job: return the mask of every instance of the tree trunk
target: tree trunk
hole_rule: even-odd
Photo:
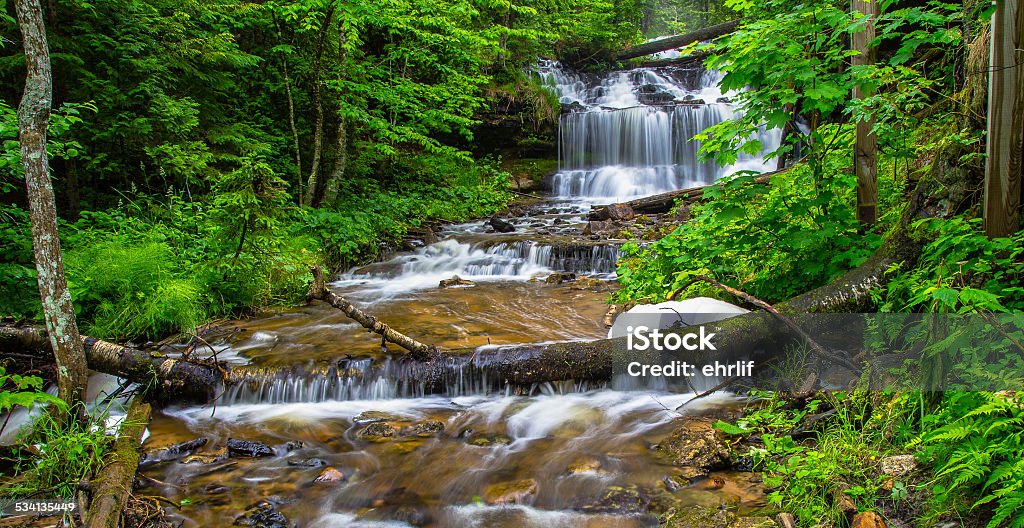
[[[876,137],[873,131],[874,119],[866,120],[857,120],[854,153],[854,169],[857,180],[857,202],[858,220],[864,226],[874,225],[877,218],[877,148]],[[876,50],[871,44],[875,37],[875,20],[879,14],[878,0],[851,0],[851,11],[856,15],[868,19],[863,29],[851,35],[851,49],[857,53],[851,58],[852,67],[874,65],[876,58]],[[853,86],[853,99],[858,100],[873,95],[858,83]]]
[[[632,200],[625,203],[637,214],[662,214],[667,213],[679,203],[691,204],[702,200],[706,189],[721,184],[712,184],[697,187],[672,191],[651,196]],[[784,173],[788,168],[777,170],[762,174],[752,179],[751,183],[760,185],[767,184],[773,176]],[[609,218],[607,206],[593,208],[589,215],[589,220],[603,220]]]
[[[289,115],[289,123],[293,141],[293,145],[296,167],[298,194],[298,200],[299,204],[303,204],[303,176],[301,156],[300,141],[296,124],[294,104],[289,73],[287,58],[283,58],[283,70]]]
[[[333,17],[334,7],[332,6],[325,14],[323,23],[318,32],[313,71],[312,97],[315,114],[314,124],[313,155],[311,166],[311,170],[306,187],[305,205],[314,206],[318,205],[319,183],[319,175],[323,149],[323,129],[324,115],[320,77],[323,51],[327,33]]]
[[[1018,60],[1024,43],[1024,0],[1003,0],[998,2],[991,26],[991,44],[989,82],[987,152],[985,173],[984,220],[986,234],[992,238],[1009,236],[1019,229],[1019,214],[1022,186],[1022,159],[1024,152],[1024,61]]]
[[[22,31],[25,56],[28,69],[23,97],[18,112],[20,145],[32,225],[33,247],[44,318],[51,346],[56,358],[59,396],[80,413],[85,411],[80,405],[84,400],[87,383],[87,368],[71,298],[65,277],[57,226],[55,199],[50,179],[46,144],[52,94],[50,60],[41,7],[39,0],[17,0],[16,5],[17,17]]]
[[[141,444],[143,434],[150,420],[151,408],[149,404],[142,402],[141,397],[136,396],[131,402],[126,416],[121,424],[113,449],[92,483],[92,497],[87,515],[82,518],[87,521],[86,528],[119,528],[122,513],[130,496],[141,456]]]
[[[343,114],[339,111],[335,151],[335,158],[331,173],[324,186],[323,198],[321,203],[331,207],[335,204],[340,184],[345,172],[347,160],[348,137],[346,120]],[[339,27],[339,81],[343,75],[347,55],[346,42],[347,37],[343,27]],[[339,100],[343,100],[346,94],[342,92],[338,94]]]
[[[732,32],[738,27],[739,20],[734,20],[713,26],[704,28],[682,35],[677,35],[638,45],[619,52],[612,57],[616,60],[625,60],[683,47],[692,43],[710,40]]]

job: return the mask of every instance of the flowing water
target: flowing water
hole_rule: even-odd
[[[657,526],[657,519],[642,508],[608,504],[609,494],[635,490],[645,505],[652,494],[670,493],[679,504],[748,509],[761,505],[763,495],[748,474],[724,473],[720,489],[690,488],[665,490],[681,470],[652,448],[672,431],[679,416],[668,411],[690,398],[651,389],[623,391],[590,384],[552,383],[506,388],[500,380],[479,379],[468,369],[452,379],[442,395],[425,395],[407,361],[392,358],[379,339],[331,307],[315,304],[236,324],[235,332],[212,345],[218,359],[249,367],[249,376],[228,386],[215,406],[169,407],[152,421],[146,450],[202,437],[208,441],[193,456],[153,458],[142,465],[146,491],[188,503],[178,514],[186,526],[231,526],[247,507],[265,499],[298,526]],[[709,183],[735,170],[765,170],[759,157],[742,158],[735,166],[723,168],[697,160],[694,133],[736,115],[726,95],[716,89],[714,73],[672,68],[630,70],[593,78],[565,70],[556,63],[544,62],[535,71],[570,111],[560,116],[559,170],[552,180],[552,198],[511,220],[516,231],[496,234],[485,220],[447,227],[437,233],[437,241],[340,275],[330,287],[367,311],[420,340],[474,354],[500,354],[505,344],[596,339],[604,336],[607,292],[544,282],[554,272],[570,272],[607,281],[614,278],[620,242],[580,236],[590,205]],[[248,459],[226,456],[228,438],[259,441],[274,448],[274,456]],[[724,395],[704,399],[686,411],[720,413],[736,403]],[[329,466],[339,471],[337,482],[313,482]],[[439,282],[457,277],[470,283],[440,289]],[[764,132],[759,139],[771,150],[779,138]]]

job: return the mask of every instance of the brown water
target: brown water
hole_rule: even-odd
[[[332,307],[320,303],[234,324],[238,330],[216,346],[220,360],[263,367],[289,367],[290,375],[275,375],[247,390],[228,390],[216,405],[166,409],[151,422],[147,451],[200,437],[209,440],[194,456],[142,464],[146,492],[187,503],[177,514],[187,526],[231,526],[250,505],[269,498],[289,521],[299,526],[573,527],[658,525],[648,503],[670,501],[677,507],[692,505],[749,510],[761,505],[763,495],[750,474],[720,474],[724,486],[710,491],[699,484],[678,490],[667,481],[685,482],[676,466],[653,448],[674,430],[680,417],[669,411],[691,396],[643,391],[620,391],[571,383],[545,384],[494,393],[493,384],[449,389],[450,394],[424,397],[385,380],[357,391],[327,390],[319,377],[302,375],[328,366],[365,369],[388,360],[379,340]],[[606,279],[616,245],[603,242],[593,247],[554,248],[539,241],[556,225],[578,225],[577,211],[547,209],[522,220],[520,232],[507,236],[484,233],[482,222],[456,226],[441,234],[442,242],[342,275],[331,287],[380,319],[420,340],[449,348],[601,338],[608,332],[603,324],[608,291],[581,290],[572,283],[553,285],[542,280],[554,270],[566,269]],[[225,456],[228,438],[258,441],[275,448],[274,456],[251,459]],[[686,412],[721,409],[736,405],[731,397],[705,398]],[[474,281],[474,287],[439,289],[437,281],[456,275]],[[338,482],[313,482],[329,466],[345,477]]]

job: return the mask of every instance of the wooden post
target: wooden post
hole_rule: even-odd
[[[874,118],[867,120],[858,120],[856,124],[856,135],[854,155],[854,169],[857,179],[857,203],[858,219],[863,226],[873,225],[877,218],[877,150],[876,137],[872,130],[874,123]],[[862,17],[869,17],[863,29],[851,35],[851,48],[858,53],[850,59],[853,66],[875,64],[876,52],[871,43],[875,37],[875,20],[880,12],[877,0],[851,0],[851,12]],[[854,84],[852,99],[862,99],[873,94],[859,84]]]
[[[986,234],[992,238],[1011,236],[1019,229],[1019,213],[1021,200],[1022,160],[1024,153],[1024,71],[1024,52],[1020,51],[1024,43],[1024,8],[1022,0],[997,0],[997,8],[992,18],[987,133],[984,209],[984,222]]]
[[[79,417],[84,416],[84,406],[77,405],[84,400],[87,383],[86,361],[63,265],[58,233],[55,200],[50,177],[46,144],[52,97],[52,79],[50,59],[40,0],[17,0],[16,5],[17,18],[21,29],[27,72],[24,91],[18,110],[19,139],[32,227],[34,257],[45,324],[58,368],[57,380],[59,396],[68,403]]]

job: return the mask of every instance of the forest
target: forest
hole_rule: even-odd
[[[1021,225],[1024,167],[1024,5],[1018,0],[581,0],[220,0],[0,0],[0,526],[119,527],[294,526],[855,528],[926,527],[1024,528],[1024,232]],[[678,323],[707,326],[720,350],[767,365],[748,376],[706,376],[680,384],[626,374],[624,361],[657,361],[626,346],[626,325],[638,322],[681,333]],[[660,360],[708,360],[682,351]]]

